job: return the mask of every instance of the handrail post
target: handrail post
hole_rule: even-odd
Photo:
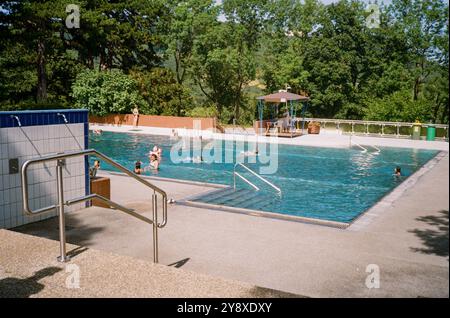
[[[158,230],[157,209],[157,196],[155,192],[152,195],[152,209],[153,225],[152,223],[153,231],[153,249],[154,263],[158,263]]]
[[[59,262],[66,262],[71,259],[66,255],[66,241],[65,226],[64,203],[63,175],[63,171],[62,169],[65,164],[65,160],[59,159],[56,166],[57,186],[58,203],[59,223],[60,248],[60,256],[57,258]]]

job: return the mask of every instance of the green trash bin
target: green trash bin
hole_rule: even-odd
[[[427,135],[426,140],[429,141],[433,141],[435,140],[436,132],[436,128],[434,127],[428,126],[427,129]]]
[[[420,140],[421,130],[422,126],[420,122],[416,121],[413,126],[412,133],[412,139],[416,140]]]

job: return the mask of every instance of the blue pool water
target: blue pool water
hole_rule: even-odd
[[[284,214],[342,222],[350,222],[370,207],[407,177],[436,155],[437,151],[394,148],[382,148],[380,154],[363,153],[358,149],[339,149],[282,145],[278,145],[278,169],[275,174],[263,176],[283,190],[282,200],[274,195],[272,189],[243,170],[239,170],[240,173],[260,187],[262,193],[273,200],[261,210]],[[170,149],[177,141],[165,136],[145,135],[122,133],[103,132],[101,136],[90,135],[89,146],[109,156],[133,171],[135,161],[139,160],[148,165],[147,154],[155,144],[163,148],[163,160],[159,171],[144,174],[168,178],[233,185],[233,163],[197,163],[187,162],[175,163],[170,160]],[[235,159],[235,146],[223,143],[222,159],[229,154]],[[397,178],[392,175],[395,166],[401,166],[403,177]],[[253,171],[258,171],[259,163],[246,163]],[[249,188],[248,184],[238,180],[237,185],[241,188]],[[101,168],[107,170],[115,170],[103,162]],[[255,205],[254,209],[260,209]]]

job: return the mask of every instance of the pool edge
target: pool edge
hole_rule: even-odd
[[[350,225],[346,228],[351,231],[358,231],[363,229],[371,223],[372,223],[374,219],[382,215],[386,208],[391,207],[394,202],[401,198],[404,193],[415,185],[421,177],[430,171],[443,159],[449,154],[445,151],[438,151],[437,154],[430,159],[411,175],[409,176],[397,186],[383,196],[373,205],[353,219],[349,224]]]
[[[191,201],[191,199],[187,199],[185,200],[179,201],[175,204],[181,205],[204,208],[227,212],[238,213],[258,217],[262,217],[281,220],[288,221],[292,221],[302,223],[331,227],[339,229],[346,229],[350,225],[349,223],[326,220],[320,219],[289,215],[273,212],[264,211],[221,205],[207,203],[195,201]]]

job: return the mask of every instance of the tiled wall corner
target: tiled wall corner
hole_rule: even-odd
[[[85,127],[87,120],[87,111],[70,110],[68,111],[15,112],[0,112],[0,228],[11,228],[24,224],[41,220],[56,215],[56,211],[51,211],[42,215],[30,216],[24,214],[22,208],[23,203],[21,177],[20,173],[10,174],[9,160],[17,158],[19,163],[19,169],[26,160],[45,155],[71,150],[80,150],[86,147],[85,143],[87,139]],[[28,185],[31,209],[36,209],[56,204],[57,200],[56,191],[56,165],[54,161],[30,166],[28,173]],[[64,192],[65,200],[86,195],[87,169],[84,157],[66,159],[66,164],[63,169],[64,181]],[[77,204],[66,208],[67,213],[82,208],[85,204]],[[66,124],[58,113],[64,114],[68,123]],[[20,128],[16,119],[12,115],[17,116],[21,122]]]

